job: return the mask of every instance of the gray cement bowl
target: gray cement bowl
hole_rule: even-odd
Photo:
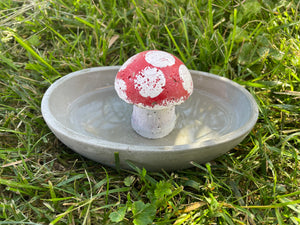
[[[258,115],[258,107],[252,95],[240,85],[228,79],[208,73],[197,71],[190,71],[192,75],[194,84],[194,91],[191,97],[184,103],[176,108],[177,119],[175,129],[166,137],[154,140],[144,138],[135,133],[130,124],[132,106],[119,99],[113,87],[115,77],[119,66],[93,68],[79,71],[67,75],[54,82],[48,89],[43,97],[41,106],[44,119],[49,127],[59,140],[76,152],[90,159],[112,167],[116,166],[115,155],[120,156],[118,165],[122,168],[129,169],[128,161],[133,163],[150,171],[156,171],[162,169],[169,171],[191,167],[191,162],[204,163],[224,154],[237,145],[246,137],[256,123]]]

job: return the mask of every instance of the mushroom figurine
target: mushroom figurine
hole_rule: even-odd
[[[128,103],[133,104],[133,110],[131,120],[131,126],[137,133],[144,137],[151,139],[161,138],[169,134],[175,126],[176,122],[175,105],[179,105],[189,98],[193,91],[193,83],[191,75],[187,67],[176,57],[166,52],[157,50],[149,50],[137,54],[128,59],[120,68],[116,76],[114,86],[119,97]]]

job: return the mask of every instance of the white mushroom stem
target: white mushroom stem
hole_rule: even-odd
[[[161,138],[169,134],[173,129],[176,123],[175,106],[171,106],[168,108],[156,110],[143,108],[133,105],[133,111],[131,119],[131,123],[133,128],[136,132],[142,136],[150,139],[154,139]]]

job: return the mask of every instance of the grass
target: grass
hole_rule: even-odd
[[[246,0],[218,1],[182,0],[132,0],[128,1],[46,0],[28,1],[9,0],[0,2],[0,224],[195,224],[300,224],[300,157],[299,152],[300,120],[299,88],[300,48],[299,36],[300,20],[298,1],[262,1]],[[40,104],[43,94],[53,81],[73,71],[96,66],[121,65],[133,54],[148,49],[160,49],[179,56],[190,69],[211,72],[231,79],[246,87],[254,96],[259,106],[260,115],[256,126],[243,142],[228,153],[204,165],[193,164],[190,169],[171,172],[150,172],[132,165],[133,171],[117,171],[88,160],[73,152],[57,140],[47,127],[41,115]]]

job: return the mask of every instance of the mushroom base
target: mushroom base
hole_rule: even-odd
[[[175,126],[176,120],[175,109],[175,105],[168,108],[164,109],[155,110],[142,108],[134,105],[133,107],[133,111],[131,119],[131,123],[132,127],[138,134],[142,136],[150,139],[154,139],[161,138],[167,135],[172,131]]]

